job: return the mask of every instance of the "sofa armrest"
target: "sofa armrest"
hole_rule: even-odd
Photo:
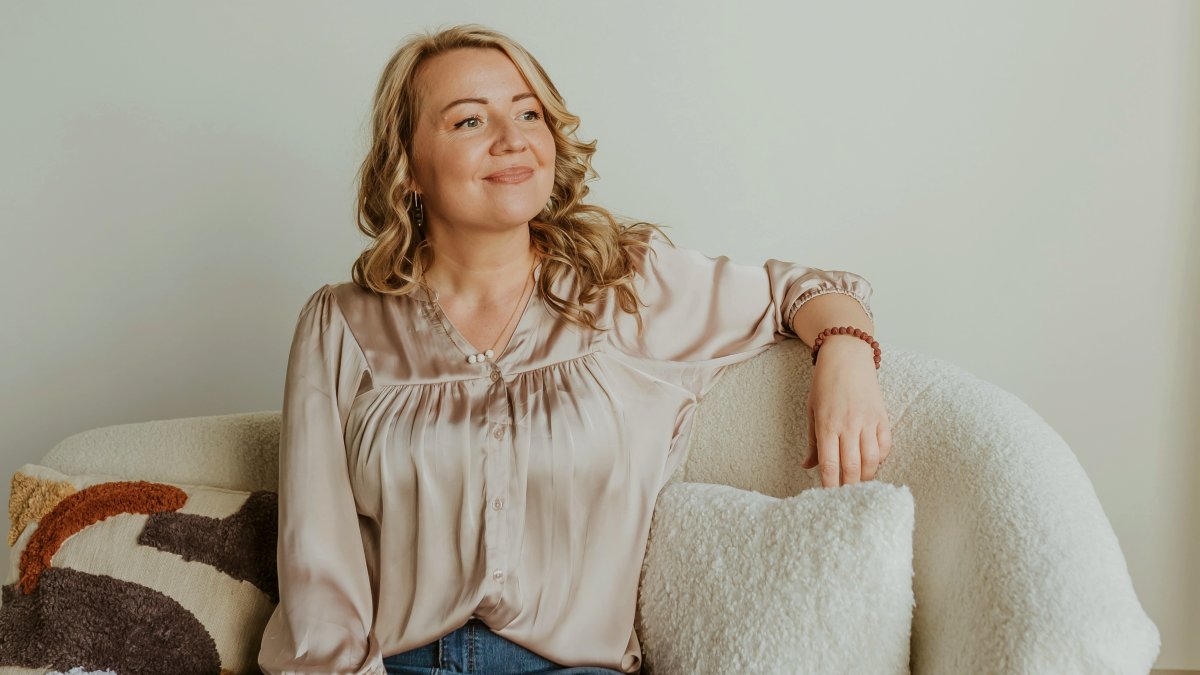
[[[1019,398],[942,360],[911,353],[897,370],[921,374],[906,380],[926,382],[893,423],[893,452],[879,479],[909,485],[917,505],[914,538],[914,593],[917,599],[913,622],[912,671],[923,675],[970,673],[1124,674],[1150,671],[1161,646],[1158,630],[1138,602],[1119,543],[1088,477],[1064,439]]]
[[[886,343],[879,379],[891,421],[894,448],[875,479],[909,487],[916,503],[913,551],[915,601],[910,658],[914,675],[1046,673],[1092,675],[1149,672],[1161,646],[1159,632],[1138,602],[1119,544],[1088,477],[1065,441],[1021,399],[951,363]],[[784,498],[821,485],[818,469],[800,468],[809,431],[804,410],[814,371],[807,346],[790,339],[749,360],[730,367],[699,408],[686,462],[672,479],[720,483]]]

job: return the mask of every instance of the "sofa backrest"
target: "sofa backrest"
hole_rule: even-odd
[[[780,497],[792,495],[807,487],[821,484],[815,469],[805,471],[800,467],[807,444],[806,402],[813,370],[809,348],[800,340],[788,339],[745,361],[728,366],[697,407],[686,461],[670,480],[719,483]],[[150,421],[109,426],[79,432],[60,442],[39,462],[68,474],[103,474],[126,478],[211,486],[237,490],[276,489],[280,413],[277,409],[262,411]],[[884,346],[885,364],[880,376],[887,397],[889,381],[914,377],[921,379],[921,356]]]
[[[204,485],[246,491],[276,488],[280,410],[263,411],[151,421],[109,426],[83,431],[66,438],[49,451],[39,463],[69,474],[98,474],[124,478],[181,484]]]

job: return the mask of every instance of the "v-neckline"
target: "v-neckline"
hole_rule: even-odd
[[[527,318],[530,313],[530,307],[538,293],[537,282],[541,269],[543,261],[539,260],[533,268],[533,287],[526,300],[518,318],[516,325],[506,344],[498,352],[499,356],[477,362],[474,366],[488,361],[498,364],[502,361],[507,361],[514,342],[523,331]],[[456,344],[450,346],[462,361],[466,364],[466,356],[458,349],[464,345],[474,354],[482,354],[487,350],[478,350],[456,327],[445,312],[436,297],[426,300],[436,314],[432,319],[436,322],[440,321],[446,333],[446,337]]]

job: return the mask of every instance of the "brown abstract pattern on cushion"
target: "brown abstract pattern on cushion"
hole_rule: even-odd
[[[78,666],[86,670],[112,670],[122,675],[164,673],[220,674],[221,670],[215,643],[196,618],[169,596],[149,588],[103,575],[94,575],[66,568],[47,568],[41,575],[35,590],[27,594],[14,585],[3,586],[3,609],[0,613],[0,664],[28,667],[51,667],[65,671]]]
[[[81,487],[88,479],[71,477],[76,483],[17,473],[13,479],[10,538],[16,543],[28,525],[35,525],[21,552],[14,582],[3,586],[0,613],[0,666],[114,671],[123,675],[138,673],[235,673],[234,669],[222,668],[218,647],[202,622],[171,595],[135,582],[67,567],[53,567],[50,562],[70,537],[91,525],[117,515],[148,514],[136,543],[178,556],[184,564],[201,564],[258,588],[273,604],[278,602],[275,556],[277,519],[276,493],[268,491],[247,492],[237,511],[222,518],[178,512],[188,501],[188,492],[175,485],[142,481],[105,481]],[[262,625],[247,626],[247,634],[261,634]],[[28,466],[55,476],[54,470]]]
[[[234,578],[254,584],[271,598],[271,602],[278,603],[277,571],[274,555],[266,556],[258,549],[245,546],[245,541],[275,542],[277,530],[277,494],[269,491],[252,492],[239,511],[224,519],[214,518],[195,514],[160,512],[152,513],[137,543],[180,555],[183,559],[208,564]]]
[[[20,535],[29,524],[40,520],[64,498],[78,490],[68,481],[52,481],[16,472],[12,478],[10,491],[9,514],[11,524],[8,536],[8,545],[14,548]]]
[[[187,495],[179,488],[165,484],[138,481],[104,483],[86,488],[63,498],[41,521],[21,555],[21,588],[28,595],[37,587],[39,575],[50,566],[52,557],[66,539],[89,525],[115,515],[130,513],[154,513],[158,511],[179,509],[187,501]]]

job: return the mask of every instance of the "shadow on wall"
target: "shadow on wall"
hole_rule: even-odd
[[[1182,294],[1182,304],[1179,308],[1180,316],[1184,317],[1182,324],[1181,352],[1185,356],[1175,380],[1177,389],[1175,400],[1186,402],[1180,410],[1196,410],[1200,403],[1200,352],[1187,343],[1200,335],[1200,312],[1196,311],[1200,304],[1200,204],[1200,195],[1193,191],[1192,198],[1194,202],[1189,237],[1185,232],[1186,262],[1184,275],[1185,287],[1191,292]],[[1187,465],[1180,467],[1186,476],[1200,476],[1200,415],[1184,414],[1180,423],[1183,428],[1181,437],[1187,445],[1175,448]],[[1200,626],[1200,576],[1189,573],[1186,577],[1186,611],[1183,624],[1184,628]],[[1184,537],[1189,549],[1185,551],[1185,560],[1200,560],[1200,537],[1192,536],[1185,532]],[[1185,513],[1200,514],[1200,490],[1190,490],[1191,502]],[[1192,147],[1200,146],[1199,137]],[[1195,58],[1200,62],[1200,48]],[[1182,672],[1200,673],[1198,670]]]
[[[1200,353],[1191,343],[1200,333],[1200,283],[1200,186],[1200,137],[1200,130],[1194,125],[1187,125],[1190,135],[1180,147],[1190,149],[1189,159],[1180,163],[1185,175],[1180,182],[1182,189],[1181,199],[1186,200],[1184,212],[1188,215],[1182,238],[1184,246],[1183,287],[1189,291],[1182,294],[1179,315],[1183,317],[1181,346],[1186,358],[1179,370],[1177,400],[1186,402],[1183,410],[1196,410],[1200,403]],[[1186,108],[1194,112],[1200,109],[1200,52],[1200,42],[1193,28],[1183,39],[1188,40],[1194,54],[1180,70],[1182,91],[1190,91],[1192,96]],[[1192,446],[1177,448],[1191,465],[1181,467],[1187,476],[1200,476],[1200,415],[1188,414],[1181,422],[1184,439]],[[1187,574],[1185,631],[1200,625],[1200,575]],[[1182,11],[1186,20],[1178,23],[1178,30],[1200,25],[1200,6],[1190,3]],[[1187,560],[1200,560],[1200,537],[1184,535],[1190,549],[1184,554]],[[1188,514],[1200,514],[1200,491],[1190,490],[1191,502]]]

